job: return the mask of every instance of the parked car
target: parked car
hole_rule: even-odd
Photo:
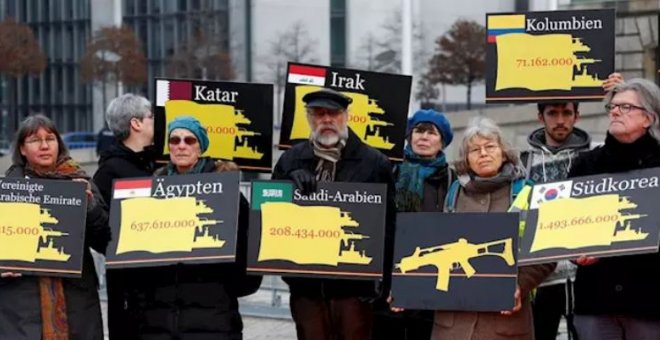
[[[96,134],[93,132],[80,131],[78,132],[69,132],[62,135],[63,140],[66,146],[71,150],[75,149],[90,148],[96,148]]]

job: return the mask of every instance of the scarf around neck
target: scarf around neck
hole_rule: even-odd
[[[39,279],[40,302],[42,321],[42,340],[67,340],[69,336],[67,310],[65,294],[62,279],[54,277],[42,276]],[[25,167],[25,175],[31,177],[49,179],[68,179],[81,178],[89,180],[90,178],[80,166],[72,159],[68,156],[58,159],[54,169],[45,171],[36,169],[28,163]]]
[[[320,182],[331,182],[335,180],[336,172],[336,165],[340,158],[342,149],[346,146],[346,140],[340,139],[335,147],[329,148],[321,146],[316,140],[312,140],[311,143],[314,155],[320,159],[315,169],[316,180]]]
[[[483,193],[486,192],[491,192],[511,183],[516,179],[524,177],[524,173],[520,168],[515,166],[511,163],[507,161],[501,168],[500,172],[496,175],[492,177],[480,177],[470,170],[467,174],[460,175],[458,179],[460,184],[466,191]]]
[[[429,159],[423,159],[413,152],[411,146],[408,144],[404,150],[405,161],[400,165],[398,178],[396,184],[396,199],[397,209],[400,211],[414,212],[421,211],[423,198],[424,184],[427,178],[436,173],[443,170],[447,171],[447,165],[445,153],[440,152],[435,158]]]
[[[209,158],[208,157],[204,157],[199,159],[193,168],[186,172],[184,173],[187,174],[197,174],[202,173],[207,164],[209,160]],[[166,172],[168,176],[174,175],[178,175],[180,174],[177,170],[175,165],[171,162],[168,162]]]

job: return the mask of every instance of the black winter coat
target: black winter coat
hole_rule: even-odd
[[[69,330],[69,340],[103,339],[103,326],[98,291],[98,283],[94,263],[90,251],[90,247],[100,253],[105,253],[106,247],[110,239],[110,230],[108,226],[108,217],[105,206],[97,187],[90,182],[94,196],[94,201],[88,204],[83,255],[83,269],[81,278],[64,278],[63,282]],[[41,339],[42,335],[40,294],[39,281],[38,276],[24,276],[19,278],[0,279],[0,339],[25,340]],[[12,167],[6,177],[25,177],[24,169],[20,167]]]
[[[356,135],[349,128],[349,137],[345,146],[341,153],[341,157],[336,166],[335,182],[373,183],[384,183],[388,185],[387,200],[387,222],[385,240],[384,272],[386,277],[391,273],[395,213],[394,198],[394,186],[392,166],[386,157],[380,152],[362,143]],[[291,293],[312,297],[364,297],[375,298],[388,287],[381,287],[382,281],[362,281],[339,279],[320,279],[283,277],[284,281],[289,283]],[[281,156],[274,169],[272,179],[289,180],[289,175],[293,170],[306,169],[313,174],[319,160],[314,154],[311,144],[307,142],[302,142],[295,145]]]
[[[254,293],[261,285],[261,276],[246,276],[246,255],[249,208],[247,200],[241,195],[237,241],[236,262],[223,264],[181,264],[158,267],[129,269],[123,269],[116,272],[109,270],[109,289],[114,293],[108,307],[112,309],[109,326],[111,339],[125,340],[136,339],[199,339],[242,340],[242,321],[239,312],[237,298]],[[209,161],[202,172],[216,172],[216,163]],[[159,169],[156,174],[165,175]]]
[[[155,169],[154,160],[154,151],[149,147],[140,152],[135,152],[130,149],[121,143],[116,143],[109,150],[102,152],[99,161],[99,167],[94,175],[93,180],[99,188],[105,202],[110,206],[113,180],[118,179],[138,177],[151,177]]]
[[[599,314],[622,315],[660,319],[660,292],[657,279],[651,279],[660,275],[660,253],[602,258],[596,264],[578,267],[575,285],[575,313],[580,314]],[[630,144],[622,144],[608,133],[604,145],[580,156],[568,177],[574,177],[605,173],[615,173],[647,168],[660,167],[660,146],[654,138],[647,134]]]

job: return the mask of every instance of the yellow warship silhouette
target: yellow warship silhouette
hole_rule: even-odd
[[[262,233],[258,257],[258,261],[277,260],[285,260],[300,264],[312,264],[336,266],[341,263],[368,265],[372,260],[364,250],[360,251],[356,249],[356,242],[369,237],[343,228],[358,229],[359,223],[350,217],[349,212],[342,212],[338,207],[320,206],[299,206],[293,203],[283,202],[266,202],[261,205]]]
[[[45,227],[41,224],[57,224],[59,221],[51,215],[47,209],[42,209],[39,204],[29,203],[4,203],[0,203],[0,225],[7,229],[0,239],[0,260],[11,260],[31,262],[38,260],[43,260],[64,262],[68,261],[71,255],[66,253],[63,246],[57,247],[55,241],[57,237],[67,236],[70,234]]]
[[[165,199],[160,199],[148,197],[121,200],[121,222],[118,244],[116,254],[120,254],[137,251],[141,251],[153,253],[182,252],[190,252],[194,249],[209,248],[221,248],[225,243],[218,234],[212,232],[211,227],[218,225],[223,221],[199,218],[200,214],[213,213],[212,209],[202,202],[193,197],[180,197]],[[180,221],[178,225],[173,225],[174,221]]]
[[[456,242],[425,248],[416,247],[414,253],[404,258],[394,267],[404,273],[417,270],[422,267],[427,266],[435,266],[437,270],[436,290],[445,291],[449,291],[449,281],[450,275],[453,270],[461,268],[468,279],[477,273],[469,261],[472,259],[484,256],[493,256],[502,257],[508,266],[513,266],[515,262],[513,255],[513,242],[511,238],[476,244],[469,243],[465,238],[460,238]],[[491,247],[503,247],[500,251],[492,251]]]
[[[590,52],[591,48],[583,43],[580,38],[575,38],[570,34],[555,34],[533,35],[525,33],[513,33],[497,36],[497,54],[498,58],[497,75],[495,91],[513,88],[522,88],[535,91],[548,90],[570,90],[575,87],[596,87],[600,88],[604,79],[599,79],[598,74],[590,75],[585,64],[594,64],[602,61],[597,59],[580,58],[575,54]],[[539,59],[539,55],[547,63],[541,66],[519,65],[519,60],[524,64],[531,64]],[[571,63],[567,63],[570,59]]]
[[[616,242],[639,240],[645,239],[648,235],[639,228],[635,229],[631,226],[631,221],[647,216],[638,214],[622,214],[620,210],[637,208],[637,204],[633,203],[626,197],[622,197],[617,194],[601,195],[584,198],[564,198],[546,202],[539,206],[538,225],[550,225],[559,216],[568,223],[581,220],[585,222],[561,228],[538,228],[529,252],[534,252],[546,249],[555,248],[577,249],[578,248],[598,246],[609,246]],[[591,220],[585,221],[584,212],[590,212]]]
[[[200,104],[192,101],[184,100],[170,100],[165,103],[167,123],[180,116],[195,116],[203,126],[209,129],[209,150],[203,155],[230,160],[236,158],[257,159],[261,159],[265,153],[259,152],[256,146],[250,146],[248,137],[259,136],[260,133],[248,130],[245,126],[239,125],[251,125],[251,120],[244,115],[243,110],[236,109],[234,106],[222,104]],[[165,141],[164,153],[169,155],[169,147],[167,141]]]
[[[376,99],[369,98],[368,95],[359,93],[343,91],[341,92],[347,96],[352,98],[352,102],[348,108],[349,114],[349,119],[348,124],[350,127],[363,142],[375,148],[389,150],[393,148],[395,144],[390,142],[388,136],[382,136],[381,131],[381,127],[393,126],[393,124],[371,116],[376,115],[384,116],[385,112],[378,104]],[[304,95],[322,89],[322,87],[306,85],[299,85],[295,87],[295,108],[293,124],[291,132],[290,139],[308,139],[311,132],[306,117],[306,110],[302,99]]]

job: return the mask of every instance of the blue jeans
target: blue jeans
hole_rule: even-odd
[[[625,316],[609,315],[575,315],[574,322],[580,340],[656,340],[660,339],[660,320],[644,319]]]

